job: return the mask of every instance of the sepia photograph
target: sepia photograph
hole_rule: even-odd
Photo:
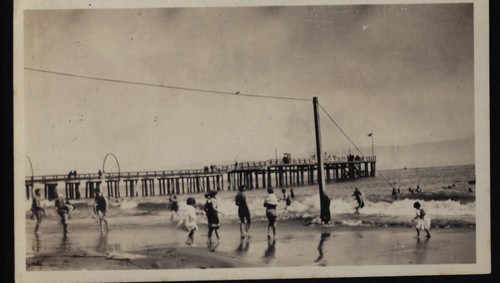
[[[481,274],[491,273],[489,136],[488,1],[323,1],[98,1],[18,1],[14,7],[14,47],[15,247],[16,280],[20,282],[78,282],[161,281]]]

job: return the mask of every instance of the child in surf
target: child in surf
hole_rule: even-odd
[[[185,227],[188,231],[189,232],[186,244],[191,246],[193,244],[195,231],[198,229],[197,222],[195,207],[194,207],[196,202],[194,198],[190,197],[186,200],[187,205],[186,212],[184,217],[184,223]]]
[[[415,202],[414,205],[415,210],[416,208],[416,215],[414,219],[413,219],[417,233],[417,237],[421,236],[420,235],[420,230],[424,229],[427,234],[426,237],[429,238],[431,237],[429,230],[431,226],[431,220],[429,216],[427,215],[425,211],[421,206],[419,202]]]

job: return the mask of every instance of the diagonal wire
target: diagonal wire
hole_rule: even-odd
[[[330,115],[323,107],[322,105],[318,103],[320,107],[324,112],[337,127],[342,133],[349,141],[359,152],[361,155],[365,155],[362,152],[354,143],[349,137],[343,130],[335,121]]]
[[[364,155],[364,154],[349,137],[344,131],[336,122],[331,116],[323,107],[322,105],[318,103],[320,107],[329,118],[337,127],[342,133],[349,141],[359,152],[363,157]],[[379,172],[377,173],[386,181],[388,185],[392,188],[392,186],[391,182],[389,182],[385,176]]]
[[[306,101],[310,101],[310,99],[294,97],[287,97],[266,95],[248,94],[249,93],[232,92],[212,90],[202,89],[196,88],[175,86],[169,85],[149,83],[140,82],[123,80],[103,78],[97,77],[74,74],[47,70],[35,68],[26,67],[23,69],[27,70],[58,75],[72,77],[94,80],[117,83],[130,84],[144,86],[163,88],[180,90],[187,91],[199,92],[217,94],[222,94],[226,95],[239,96],[259,98],[276,99],[287,100]]]

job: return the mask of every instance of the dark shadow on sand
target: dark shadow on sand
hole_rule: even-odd
[[[107,252],[108,234],[107,232],[103,231],[101,231],[98,239],[97,244],[96,250],[100,252]]]
[[[275,257],[276,247],[276,240],[274,239],[269,239],[268,242],[268,246],[264,254],[265,261],[266,263],[270,263]]]
[[[319,261],[323,260],[324,254],[323,249],[323,245],[325,241],[329,238],[330,238],[331,234],[332,233],[321,233],[321,236],[318,247],[319,256],[318,257],[315,261],[315,262],[319,262]]]
[[[246,238],[242,238],[239,245],[238,246],[236,250],[236,253],[242,255],[246,254],[248,252],[250,245],[250,240],[245,237]]]

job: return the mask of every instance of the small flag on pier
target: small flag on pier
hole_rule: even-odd
[[[373,133],[369,133],[368,136],[371,137]]]

